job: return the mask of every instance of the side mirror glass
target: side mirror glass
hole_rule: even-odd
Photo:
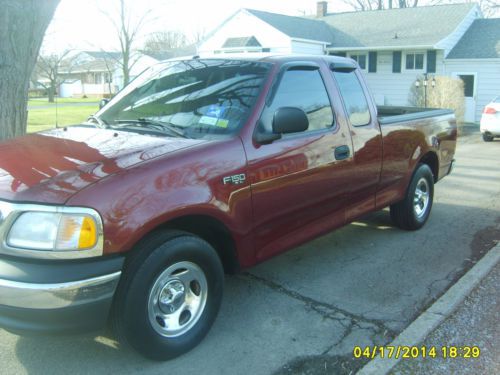
[[[111,100],[107,98],[104,98],[100,100],[99,105],[99,109],[101,109]]]
[[[273,133],[278,134],[285,134],[301,132],[307,130],[309,126],[309,122],[306,113],[302,109],[294,107],[280,107],[274,114],[273,121],[272,125]]]

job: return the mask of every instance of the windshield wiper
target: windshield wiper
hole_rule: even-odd
[[[184,132],[176,128],[173,124],[166,122],[145,118],[139,118],[135,120],[117,120],[116,122],[120,124],[118,127],[124,127],[128,124],[133,124],[139,126],[150,127],[162,130],[166,129],[172,133],[183,138],[188,138],[184,133]]]
[[[104,120],[94,115],[90,115],[87,119],[87,123],[88,125],[89,121],[93,121],[96,123],[97,127],[105,129],[106,128],[108,128],[108,123]]]

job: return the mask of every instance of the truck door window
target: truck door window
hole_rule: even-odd
[[[345,72],[339,71],[334,71],[333,73],[338,85],[341,96],[342,96],[347,114],[350,121],[353,126],[361,126],[369,124],[371,120],[367,99],[366,98],[362,87],[354,71]]]
[[[318,69],[293,69],[285,72],[270,106],[266,107],[262,116],[262,124],[267,132],[272,132],[272,121],[275,111],[281,107],[296,107],[302,109],[307,115],[309,122],[309,127],[307,131],[319,130],[331,127],[334,119],[330,101],[322,78]]]

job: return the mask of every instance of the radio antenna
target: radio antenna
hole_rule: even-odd
[[[57,129],[58,127],[58,102],[57,89],[55,89],[55,113],[56,117],[55,120],[56,124],[55,124]]]

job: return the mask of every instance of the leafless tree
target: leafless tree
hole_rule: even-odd
[[[109,96],[112,97],[113,95],[112,81],[113,79],[116,61],[116,59],[109,58],[105,57],[104,60],[108,76],[107,78],[107,82],[106,82],[108,86]]]
[[[123,0],[114,0],[118,2],[118,8],[116,12],[117,16],[113,13],[109,12],[103,12],[110,21],[114,27],[120,48],[121,58],[116,60],[123,72],[123,85],[129,84],[130,79],[130,72],[132,68],[138,60],[134,46],[141,31],[146,23],[152,20],[152,9],[145,9],[142,14],[138,16],[132,13],[128,6],[127,1]]]
[[[66,50],[60,54],[40,55],[38,58],[34,71],[36,78],[36,82],[41,85],[47,90],[49,102],[54,102],[54,98],[58,86],[65,82],[65,79],[61,79],[61,68],[63,68],[65,74],[71,73],[71,70],[73,62],[67,55],[72,51]]]
[[[168,31],[161,31],[150,34],[147,38],[144,44],[143,50],[149,52],[162,51],[166,51],[183,47],[187,45],[187,36],[183,33],[179,31],[170,30]]]
[[[464,3],[474,3],[478,4],[482,12],[485,17],[489,17],[498,16],[500,12],[500,2],[497,0],[433,0],[429,3],[432,5],[443,4]]]
[[[391,0],[343,0],[344,3],[350,5],[353,9],[361,11],[372,10],[392,9],[397,7],[402,8],[417,7],[419,4],[419,0],[399,0],[395,1]]]
[[[191,37],[191,43],[196,44],[197,44],[204,40],[207,34],[207,32],[205,28],[197,28],[193,33]]]
[[[397,1],[389,0],[343,0],[344,3],[350,5],[355,10],[361,11],[372,10],[376,10],[398,8],[405,8],[416,7],[422,5],[435,5],[459,3],[478,3],[485,17],[490,17],[496,15],[500,12],[500,2],[497,0],[426,0],[422,1],[418,0],[395,0]]]
[[[30,78],[42,43],[43,37],[60,0],[0,0],[0,128],[0,139],[11,138],[25,133],[27,120],[27,101]]]

